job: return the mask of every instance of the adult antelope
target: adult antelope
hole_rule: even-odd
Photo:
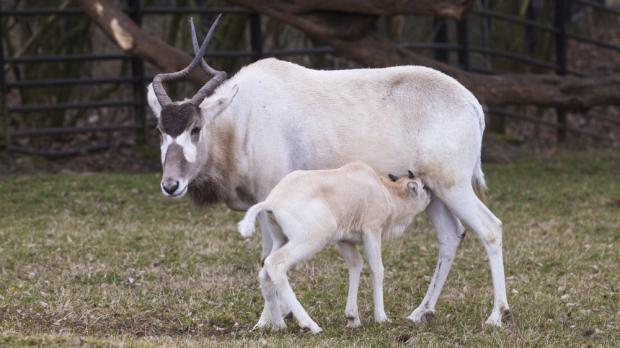
[[[167,196],[180,197],[187,193],[196,203],[210,203],[212,196],[221,199],[232,209],[241,211],[264,199],[282,177],[294,170],[336,168],[353,161],[364,161],[379,172],[405,175],[411,167],[435,194],[426,211],[434,226],[439,242],[439,255],[434,273],[424,299],[408,318],[416,323],[433,317],[436,303],[443,287],[464,232],[461,220],[473,229],[484,245],[490,264],[494,294],[493,310],[485,323],[500,326],[504,315],[510,314],[506,295],[502,248],[502,223],[477,197],[473,188],[485,189],[485,183],[480,160],[482,137],[485,125],[482,107],[472,93],[454,79],[433,69],[417,66],[329,71],[314,70],[272,58],[260,60],[245,67],[228,80],[224,72],[213,69],[202,58],[219,19],[218,17],[199,48],[193,22],[191,26],[195,57],[187,67],[178,72],[156,75],[148,89],[148,102],[157,119],[161,134],[162,192]],[[173,103],[161,83],[182,78],[199,65],[213,76],[191,99]],[[262,233],[263,259],[282,245],[270,239],[271,233]],[[273,324],[265,308],[256,326],[261,327]],[[270,229],[263,213],[258,219],[262,230]],[[347,252],[358,254],[357,248]]]

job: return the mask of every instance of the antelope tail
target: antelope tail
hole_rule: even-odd
[[[472,183],[474,191],[481,201],[486,205],[488,201],[487,199],[486,192],[487,188],[485,180],[484,175],[481,168],[481,161],[480,157],[479,157],[475,167],[472,179]]]

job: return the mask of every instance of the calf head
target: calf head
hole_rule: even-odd
[[[413,172],[410,169],[407,176],[398,177],[398,176],[392,174],[388,174],[389,179],[397,186],[398,193],[403,197],[407,197],[408,199],[412,199],[415,207],[415,210],[420,211],[424,210],[430,202],[431,197],[430,193],[420,178],[415,176]]]
[[[188,66],[178,72],[157,74],[148,88],[148,103],[158,121],[157,125],[160,135],[161,159],[163,170],[161,188],[164,195],[175,197],[181,197],[187,192],[189,183],[197,176],[207,160],[207,151],[200,151],[206,148],[206,142],[205,129],[209,119],[214,119],[229,103],[232,97],[221,98],[208,103],[201,108],[201,104],[226,78],[226,73],[212,68],[203,60],[207,45],[221,16],[218,15],[199,49],[194,23],[190,20],[195,57]],[[167,94],[163,86],[163,82],[185,78],[198,65],[213,76],[193,97],[180,102],[173,102]]]

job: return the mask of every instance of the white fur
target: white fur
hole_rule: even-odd
[[[173,143],[175,141],[174,138],[167,134],[163,134],[163,139],[160,147],[161,149],[161,160],[162,164],[164,163],[169,145]]]
[[[156,118],[159,119],[161,112],[162,108],[155,94],[151,82],[151,84],[148,85],[147,90],[147,99],[149,106],[151,109]]]
[[[255,223],[258,213],[264,209],[264,205],[262,203],[258,203],[250,208],[246,213],[245,217],[238,224],[238,228],[239,232],[243,237],[248,238],[254,234],[255,230]]]
[[[166,154],[169,146],[173,143],[180,145],[183,149],[183,153],[185,158],[188,162],[192,163],[196,161],[197,152],[197,148],[195,144],[191,141],[191,136],[189,131],[186,131],[176,137],[173,137],[167,134],[163,134],[163,140],[161,146],[161,158],[162,164],[164,163]],[[187,179],[184,180],[187,181]]]
[[[175,142],[183,148],[183,153],[185,158],[188,162],[192,163],[196,161],[196,154],[197,150],[196,145],[192,142],[190,133],[189,131],[185,131],[175,138]]]
[[[274,188],[264,201],[252,206],[238,225],[239,232],[246,238],[252,235],[256,218],[261,211],[268,211],[279,234],[286,238],[287,243],[273,252],[265,259],[264,268],[261,272],[261,285],[271,318],[279,318],[271,322],[276,330],[285,326],[281,318],[281,311],[275,298],[276,293],[282,294],[285,305],[291,309],[300,326],[309,328],[315,334],[322,330],[310,317],[296,298],[286,278],[286,271],[296,263],[309,258],[328,244],[334,242],[349,267],[350,286],[345,313],[349,326],[361,326],[357,305],[357,293],[362,265],[361,257],[355,246],[363,241],[372,275],[375,311],[374,316],[376,322],[389,321],[384,309],[383,296],[383,267],[381,255],[381,242],[383,238],[397,237],[408,227],[414,216],[423,211],[429,205],[430,195],[424,188],[420,179],[401,179],[398,184],[387,183],[394,188],[388,188],[370,166],[359,162],[349,164],[335,170],[296,171],[283,178]],[[408,187],[408,183],[417,188],[415,193]]]
[[[358,160],[369,164],[378,172],[404,175],[407,169],[413,169],[435,193],[430,214],[440,242],[448,238],[450,243],[440,243],[438,263],[426,297],[409,318],[418,322],[432,313],[455,255],[462,231],[461,221],[471,227],[483,242],[490,263],[494,293],[493,310],[487,322],[494,325],[501,325],[501,313],[508,310],[503,265],[501,223],[475,195],[471,185],[484,186],[480,157],[484,120],[482,108],[474,96],[456,80],[433,69],[417,66],[404,66],[380,69],[358,69],[334,71],[318,71],[270,58],[249,65],[223,84],[200,105],[204,119],[214,120],[205,127],[205,140],[198,145],[197,158],[203,158],[212,153],[226,153],[234,157],[235,168],[219,168],[213,165],[201,169],[202,175],[225,178],[224,199],[234,209],[245,210],[253,204],[238,196],[238,187],[257,201],[262,201],[281,178],[295,169],[318,169],[333,168]],[[223,152],[216,131],[232,126],[237,140],[234,148]],[[272,233],[263,233],[263,257],[267,256],[279,246]],[[261,317],[260,325],[278,319]],[[217,105],[229,105],[223,111]]]

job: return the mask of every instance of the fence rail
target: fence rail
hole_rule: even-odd
[[[148,128],[145,112],[146,103],[145,86],[153,77],[145,75],[143,62],[134,56],[123,54],[102,54],[96,53],[65,55],[42,55],[8,56],[0,43],[0,104],[5,148],[10,151],[55,157],[76,154],[106,148],[104,143],[76,149],[53,151],[20,147],[13,143],[13,139],[99,132],[113,132],[122,131],[135,132],[138,139],[145,139]],[[569,1],[555,0],[554,19],[552,23],[543,23],[511,14],[480,7],[473,8],[462,20],[456,22],[456,42],[449,42],[446,27],[449,20],[436,18],[435,24],[441,26],[433,42],[399,42],[401,48],[433,51],[437,60],[448,61],[448,52],[457,53],[456,65],[468,71],[492,74],[493,70],[472,65],[472,55],[479,55],[502,58],[562,75],[568,74],[583,77],[583,73],[567,69],[566,44],[569,39],[618,53],[620,46],[568,31],[569,5],[576,4],[614,16],[620,16],[620,11],[604,6],[597,2],[573,0]],[[146,16],[179,15],[212,15],[220,13],[244,16],[249,23],[249,49],[208,52],[207,58],[245,58],[253,61],[270,56],[281,57],[317,54],[331,54],[335,51],[330,47],[264,50],[260,14],[247,9],[230,7],[216,8],[170,7],[153,6],[141,7],[141,0],[125,0],[124,12],[139,26]],[[477,45],[471,41],[469,23],[474,17],[478,17],[545,32],[554,36],[555,60],[549,61],[518,53]],[[98,109],[101,108],[132,108],[135,116],[133,124],[65,128],[59,127],[27,129],[11,129],[11,119],[13,114],[34,114],[48,111]],[[50,88],[67,86],[121,85],[132,86],[133,100],[87,101],[29,105],[7,105],[7,92],[13,90],[26,90],[34,88]],[[40,64],[82,62],[100,62],[105,61],[129,62],[130,76],[78,77],[6,81],[5,67],[28,64]],[[565,140],[568,132],[599,139],[604,137],[598,134],[568,127],[566,110],[558,109],[556,122],[542,120],[536,117],[495,108],[489,110],[490,114],[539,124],[557,129],[559,141]],[[0,20],[10,17],[61,16],[78,16],[83,14],[78,8],[47,8],[5,9],[0,5]],[[6,34],[0,25],[0,39]],[[616,124],[618,120],[600,117]]]

